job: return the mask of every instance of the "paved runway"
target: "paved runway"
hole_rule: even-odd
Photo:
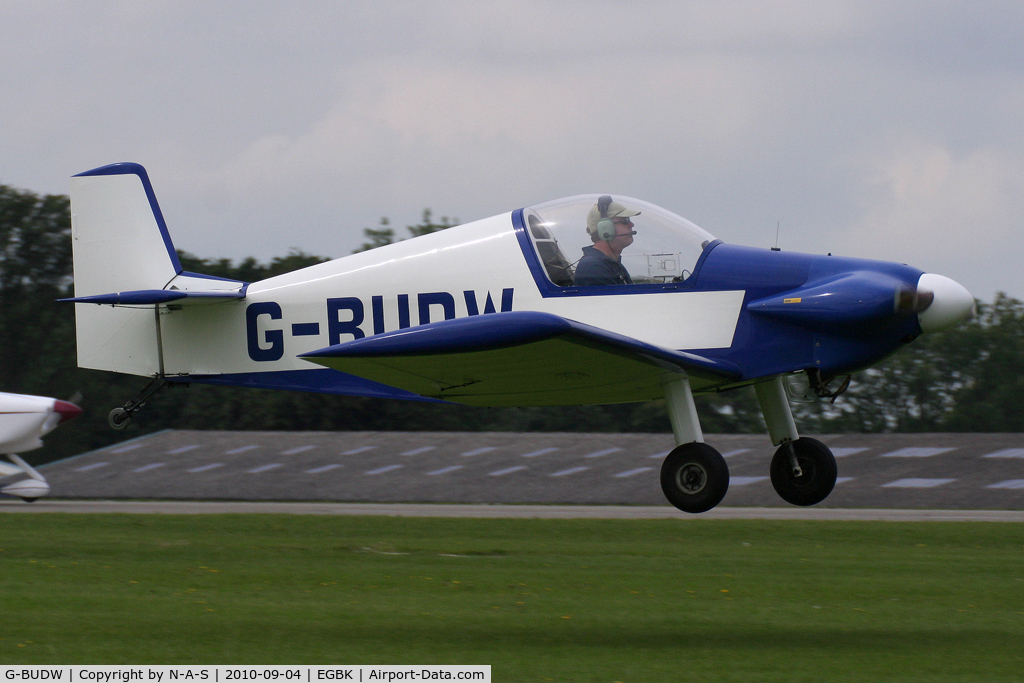
[[[63,513],[174,514],[280,514],[354,516],[371,515],[405,517],[589,519],[737,519],[938,522],[1024,522],[1024,510],[926,510],[811,508],[740,508],[720,507],[699,515],[686,514],[669,506],[601,506],[407,504],[286,503],[280,502],[132,501],[74,501],[45,499],[32,504],[13,501],[0,501],[0,513]]]
[[[652,506],[669,510],[658,481],[661,462],[674,443],[669,434],[487,433],[411,432],[248,432],[167,430],[43,466],[55,498],[254,501],[328,501],[338,503],[419,503]],[[915,434],[871,435],[818,435],[836,454],[840,479],[832,495],[819,507],[840,508],[948,510],[1024,510],[1024,434]],[[728,508],[789,508],[774,492],[767,475],[773,450],[765,435],[707,435],[707,441],[724,453],[731,473],[730,489],[721,506]]]

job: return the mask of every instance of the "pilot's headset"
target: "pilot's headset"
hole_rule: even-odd
[[[608,209],[613,200],[609,194],[599,197],[597,205],[600,217],[596,226],[596,233],[601,240],[606,241],[612,241],[616,236],[616,232],[614,220],[608,216]]]

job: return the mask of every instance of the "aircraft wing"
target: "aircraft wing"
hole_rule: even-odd
[[[685,370],[695,391],[739,378],[739,370],[729,364],[688,353],[666,349],[551,314],[523,311],[480,315],[441,321],[346,342],[301,355],[305,359],[337,370],[423,395],[464,404],[502,405],[501,397],[507,397],[507,405],[558,405],[639,401],[663,397],[663,381]]]

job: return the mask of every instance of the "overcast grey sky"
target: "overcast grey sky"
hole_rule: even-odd
[[[487,2],[247,2],[5,0],[0,16],[0,183],[40,192],[67,193],[69,175],[119,160],[147,166],[176,246],[200,256],[268,259],[294,248],[331,257],[345,256],[385,214],[399,227],[417,222],[424,207],[464,222],[566,195],[598,191],[639,197],[683,215],[726,242],[771,247],[778,222],[782,249],[900,261],[952,277],[986,301],[999,289],[1024,298],[1024,3],[1004,2],[670,1],[618,0]]]

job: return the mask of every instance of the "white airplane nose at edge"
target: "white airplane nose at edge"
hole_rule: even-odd
[[[79,415],[83,410],[71,402],[47,397],[0,392],[0,453],[6,454],[11,464],[0,462],[0,478],[24,473],[28,477],[2,487],[0,493],[19,497],[29,503],[48,494],[50,490],[49,484],[41,474],[16,454],[43,446],[42,437],[52,431],[60,424]]]

